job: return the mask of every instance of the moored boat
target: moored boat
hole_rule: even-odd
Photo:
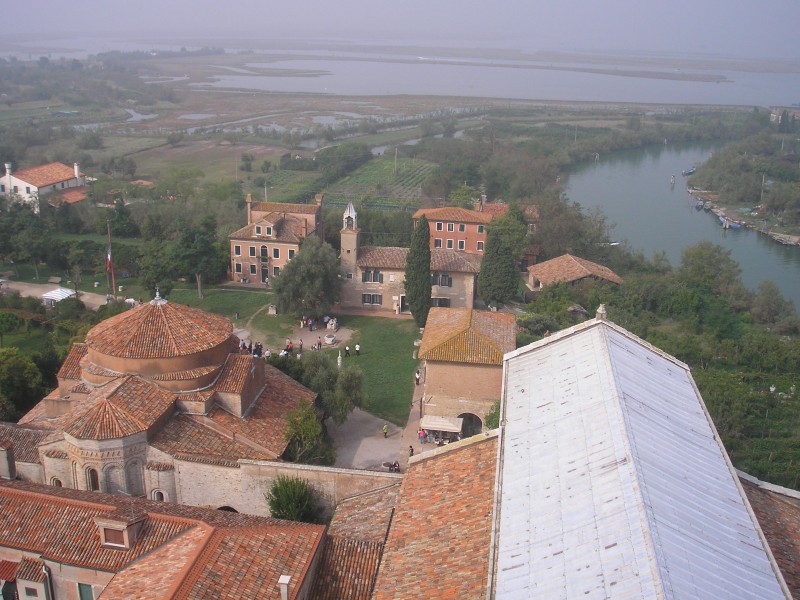
[[[739,229],[742,227],[742,223],[735,221],[724,215],[720,215],[719,218],[723,229]]]
[[[696,171],[696,166],[693,166],[681,172],[683,176],[688,176],[694,174]]]

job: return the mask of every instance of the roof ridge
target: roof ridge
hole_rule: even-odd
[[[104,510],[113,511],[120,507],[115,505],[57,495],[58,494],[40,492],[26,488],[13,487],[5,484],[12,481],[5,482],[0,482],[0,494],[7,493],[17,496],[28,496],[33,495],[39,498],[46,499],[48,503],[54,503],[64,505],[78,505],[99,510]]]

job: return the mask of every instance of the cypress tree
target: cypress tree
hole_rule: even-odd
[[[424,327],[431,305],[431,270],[430,232],[427,218],[423,215],[420,219],[412,235],[411,245],[407,258],[405,272],[405,287],[406,299],[413,317],[419,327]]]
[[[519,276],[510,247],[506,244],[498,231],[490,228],[487,234],[486,249],[481,265],[478,281],[478,294],[487,304],[493,302],[502,304],[512,298],[518,289],[519,281]]]

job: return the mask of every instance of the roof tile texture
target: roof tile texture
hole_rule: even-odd
[[[189,355],[218,346],[223,343],[232,335],[233,326],[229,319],[193,308],[162,300],[150,302],[107,319],[94,327],[87,335],[86,344],[94,351],[115,357],[140,359],[149,358],[169,358]]]
[[[53,432],[45,429],[27,428],[12,424],[0,423],[0,442],[8,442],[13,449],[15,460],[19,462],[40,463],[39,457],[38,446]]]
[[[434,596],[439,599],[484,599],[486,590],[497,454],[497,436],[487,438],[471,438],[428,459],[423,455],[410,465],[404,478],[397,506],[384,552],[373,596],[375,600],[394,598],[416,598],[435,590]],[[447,493],[438,494],[437,489]]]
[[[409,248],[393,247],[364,246],[360,248],[357,262],[358,266],[368,268],[376,268],[395,270],[405,270],[406,260]],[[444,249],[432,249],[431,254],[431,271],[438,272],[460,272],[477,274],[480,270],[481,257],[473,254]]]
[[[434,307],[430,311],[419,350],[419,359],[426,360],[491,365],[502,365],[503,355],[515,349],[516,345],[516,321],[513,314],[478,311],[467,308],[459,308],[455,309]]]
[[[58,373],[59,379],[79,380],[81,377],[81,367],[80,362],[87,353],[89,347],[84,343],[75,343],[70,350]]]
[[[490,222],[496,216],[494,212],[490,211],[481,212],[457,207],[443,207],[441,208],[435,208],[421,209],[414,213],[412,219],[417,220],[424,215],[429,222],[434,221],[441,221],[484,224]]]
[[[74,168],[58,162],[51,163],[17,171],[12,173],[13,176],[25,182],[37,187],[41,187],[58,183],[75,178]]]
[[[621,285],[624,281],[609,268],[569,254],[565,255],[528,267],[528,272],[543,285],[548,285],[558,282],[573,282],[591,276],[608,280]]]

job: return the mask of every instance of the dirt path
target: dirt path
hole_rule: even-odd
[[[23,296],[36,297],[40,298],[46,293],[65,286],[57,284],[45,283],[41,284],[13,281],[7,281],[3,283],[3,290],[12,292],[17,291]],[[105,294],[100,294],[80,291],[78,298],[89,308],[96,311],[101,306],[107,303]]]

